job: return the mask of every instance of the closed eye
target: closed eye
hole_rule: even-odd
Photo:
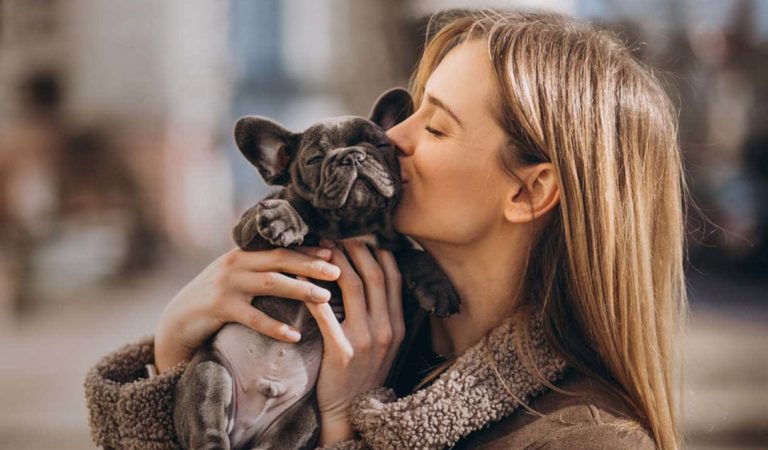
[[[431,134],[437,137],[441,137],[445,136],[445,134],[428,126],[426,126],[425,129],[426,130]]]
[[[315,164],[322,160],[323,158],[323,156],[315,156],[306,161],[306,164]]]

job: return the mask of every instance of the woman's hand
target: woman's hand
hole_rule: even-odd
[[[316,388],[317,401],[321,417],[321,430],[320,445],[326,445],[353,437],[348,410],[352,399],[358,394],[383,385],[404,337],[404,326],[401,291],[401,276],[392,252],[379,249],[369,250],[365,236],[338,241],[340,245],[349,253],[353,266],[339,247],[334,248],[330,262],[341,268],[341,275],[337,280],[342,292],[345,315],[343,323],[339,323],[328,303],[306,303],[317,322],[324,339],[324,352]]]
[[[160,373],[191,357],[195,350],[227,322],[238,322],[273,338],[289,342],[299,341],[299,336],[292,339],[287,332],[295,329],[270,317],[251,305],[252,296],[269,295],[304,301],[308,304],[325,303],[330,297],[330,292],[306,280],[295,279],[278,272],[302,275],[316,279],[336,280],[340,272],[339,268],[327,262],[331,255],[329,250],[316,247],[297,247],[292,249],[282,248],[259,251],[245,251],[235,248],[216,259],[189,283],[168,303],[161,316],[155,332],[155,365]],[[315,289],[320,293],[319,297],[312,296]]]

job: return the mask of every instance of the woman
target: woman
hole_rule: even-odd
[[[324,355],[316,390],[322,418],[320,444],[328,448],[678,448],[678,401],[674,391],[678,359],[676,341],[686,306],[683,271],[685,183],[676,134],[675,112],[656,78],[611,35],[559,15],[478,10],[456,11],[436,17],[437,30],[430,38],[410,84],[417,111],[386,132],[398,149],[405,183],[394,224],[436,258],[461,293],[461,315],[425,319],[414,338],[404,341],[399,274],[391,254],[377,249],[372,254],[359,238],[339,242],[327,256],[314,248],[245,253],[234,249],[212,263],[167,305],[154,336],[116,351],[93,368],[86,383],[94,440],[109,447],[176,448],[170,417],[172,389],[193,350],[227,321],[241,322],[277,339],[288,340],[284,326],[248,306],[251,295],[278,295],[305,301],[324,335]],[[310,298],[311,286],[303,276],[339,281],[348,318],[339,325],[324,297]],[[406,361],[393,390],[382,386],[397,354]],[[153,357],[160,375],[143,381],[141,370]],[[272,271],[301,275],[297,280]]]

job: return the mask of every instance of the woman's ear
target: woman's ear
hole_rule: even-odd
[[[512,223],[526,223],[545,215],[552,210],[559,202],[560,196],[559,183],[552,163],[541,163],[529,166],[518,171],[518,175],[522,181],[522,185],[517,181],[513,182],[511,189],[505,200],[504,213],[506,220]]]

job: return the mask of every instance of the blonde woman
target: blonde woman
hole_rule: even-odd
[[[367,250],[361,239],[341,241],[325,255],[312,248],[246,253],[233,250],[215,261],[172,300],[162,315],[156,334],[109,354],[89,373],[86,387],[93,437],[98,444],[114,448],[177,448],[171,421],[172,389],[193,350],[227,321],[238,321],[284,341],[284,327],[247,306],[251,295],[269,294],[304,300],[324,333],[324,355],[316,390],[322,418],[320,445],[326,448],[404,449],[409,448],[674,449],[680,447],[677,337],[686,312],[683,217],[687,194],[676,134],[676,114],[658,80],[613,35],[560,15],[487,10],[453,11],[432,17],[426,48],[410,83],[416,112],[386,132],[397,148],[406,184],[394,224],[436,258],[456,286],[462,299],[462,313],[448,318],[427,317],[413,336],[404,336],[399,273],[390,253]],[[307,279],[270,275],[273,270],[339,281],[348,317],[339,325],[326,302],[309,300]],[[403,362],[393,389],[382,385],[398,354]],[[141,369],[154,362],[160,374],[145,380]],[[319,259],[338,269],[337,273],[321,274]]]

